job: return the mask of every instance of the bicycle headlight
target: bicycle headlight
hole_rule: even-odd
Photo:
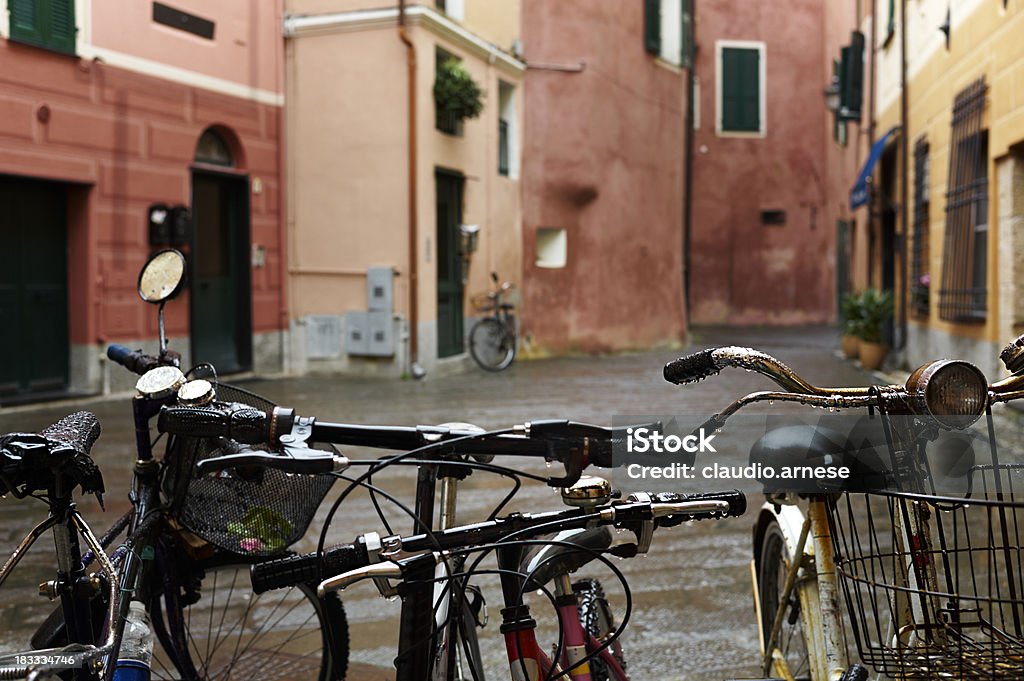
[[[986,409],[988,397],[988,382],[983,373],[972,364],[959,360],[938,360],[921,366],[911,374],[906,385],[915,412],[922,416],[930,417],[946,428],[963,429],[974,423]]]

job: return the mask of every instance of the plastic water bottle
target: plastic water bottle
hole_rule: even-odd
[[[114,681],[150,681],[150,667],[154,643],[154,634],[150,624],[150,619],[143,603],[133,600],[129,605],[129,609],[119,650],[117,663],[113,677]]]

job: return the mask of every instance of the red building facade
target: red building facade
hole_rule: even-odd
[[[639,3],[613,0],[522,1],[523,56],[526,61],[522,181],[523,193],[523,334],[528,350],[541,354],[571,351],[599,352],[679,343],[685,336],[683,276],[683,209],[687,73],[682,67],[688,46],[683,11],[690,3],[679,0]]]
[[[792,324],[825,322],[834,318],[836,305],[835,245],[840,204],[829,204],[830,184],[834,184],[826,160],[832,141],[832,115],[826,110],[823,92],[832,74],[827,65],[839,48],[827,44],[825,3],[820,0],[792,0],[784,4],[725,0],[697,3],[696,30],[698,46],[695,70],[698,83],[693,138],[690,305],[693,324]]]
[[[190,257],[191,289],[167,308],[168,334],[186,360],[213,361],[225,370],[281,369],[287,316],[283,286],[285,241],[282,221],[281,132],[283,108],[279,3],[249,3],[243,8],[181,1],[174,17],[158,16],[155,4],[123,1],[74,3],[49,0],[37,8],[68,7],[75,31],[69,41],[49,34],[55,21],[32,27],[39,17],[20,17],[0,7],[8,21],[0,27],[0,223],[5,243],[0,272],[0,313],[10,325],[0,348],[0,403],[49,394],[98,392],[108,385],[102,351],[111,341],[154,348],[157,315],[135,295],[139,267],[166,239],[150,239],[148,214],[152,206],[182,207],[190,212],[192,228],[173,241]],[[125,372],[115,369],[108,376],[117,382]]]

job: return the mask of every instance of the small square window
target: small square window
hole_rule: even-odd
[[[536,236],[536,266],[543,268],[565,268],[567,261],[567,237],[566,230],[561,228],[538,228]]]

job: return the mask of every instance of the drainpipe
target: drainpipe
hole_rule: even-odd
[[[907,67],[906,45],[907,41],[906,0],[900,0],[900,54],[901,64],[900,121],[900,157],[901,161],[900,170],[901,181],[900,198],[901,205],[900,218],[899,259],[900,279],[898,283],[899,293],[899,322],[900,328],[899,343],[896,349],[901,351],[906,345],[907,321],[907,249],[908,227],[908,154],[909,144],[908,121]]]
[[[417,189],[417,148],[416,127],[417,123],[416,68],[417,60],[415,46],[407,34],[405,0],[399,0],[398,35],[406,48],[407,60],[408,136],[408,199],[409,203],[408,236],[409,262],[408,266],[409,288],[409,372],[415,378],[421,378],[426,374],[418,362],[418,252]]]
[[[695,104],[693,100],[694,93],[696,64],[699,51],[696,44],[697,28],[697,0],[691,2],[691,32],[694,42],[687,77],[687,109],[685,119],[685,150],[683,224],[683,265],[684,305],[686,328],[689,329],[691,302],[691,238],[693,177],[694,126]]]

